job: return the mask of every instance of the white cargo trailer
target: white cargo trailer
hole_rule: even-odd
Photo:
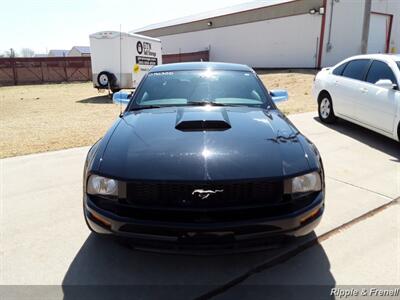
[[[91,62],[92,70],[92,78],[94,87],[100,89],[108,89],[115,92],[121,89],[129,89],[136,88],[145,74],[148,72],[151,67],[162,63],[161,44],[160,40],[141,35],[122,32],[110,31],[102,31],[90,35]]]

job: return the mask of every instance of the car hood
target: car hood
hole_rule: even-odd
[[[97,172],[106,176],[126,180],[198,181],[211,180],[236,180],[266,178],[274,178],[302,173],[310,169],[304,149],[299,139],[300,135],[295,127],[277,110],[267,111],[259,108],[237,107],[189,107],[177,108],[169,108],[151,109],[126,113],[119,121],[113,132],[104,143],[106,143],[98,157],[99,161]]]

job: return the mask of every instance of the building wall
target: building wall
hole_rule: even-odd
[[[324,40],[322,55],[322,66],[331,66],[350,56],[360,54],[361,52],[361,42],[364,12],[364,4],[362,1],[344,0],[327,0],[326,16]],[[332,2],[333,6],[332,20],[331,22]],[[331,30],[331,36],[329,40],[329,30]]]
[[[162,40],[163,53],[170,54],[201,51],[206,49],[210,49],[210,60],[215,61],[234,62],[247,64],[253,67],[278,68],[288,67],[311,68],[317,66],[317,38],[319,42],[323,17],[319,14],[311,15],[307,12],[312,7],[317,9],[326,2],[324,34],[321,54],[321,67],[331,66],[348,57],[361,53],[362,36],[365,2],[361,0],[315,0],[311,1],[299,0],[279,5],[228,16],[222,16],[211,20],[214,25],[210,28],[206,28],[207,20],[150,30],[142,33],[158,37]],[[372,0],[372,12],[393,14],[393,18],[389,52],[400,52],[400,0]],[[370,39],[383,40],[379,32],[370,26]],[[261,21],[253,21],[257,19],[267,18]]]
[[[324,40],[322,56],[322,66],[331,66],[350,56],[361,54],[362,31],[363,27],[364,9],[364,1],[346,0],[327,0],[326,18]],[[371,12],[377,12],[394,14],[392,31],[390,44],[393,49],[399,52],[400,26],[400,0],[372,0]],[[333,6],[331,37],[329,41],[329,31],[331,19],[332,2]]]
[[[268,2],[272,5],[251,9],[245,10],[238,12],[234,12],[223,15],[211,17],[199,16],[200,19],[188,17],[185,23],[173,25],[167,25],[163,27],[152,29],[148,29],[144,28],[135,32],[137,33],[153,37],[159,37],[169,35],[199,31],[209,29],[208,22],[212,21],[212,27],[217,28],[267,20],[275,19],[292,15],[307,14],[310,9],[321,7],[323,3],[323,0],[271,0]]]
[[[298,15],[251,23],[217,28],[164,36],[160,37],[162,44],[164,54],[191,52],[201,51],[210,48],[210,60],[215,61],[239,63],[247,64],[252,67],[279,68],[285,67],[308,68],[312,68],[316,66],[317,58],[316,54],[318,46],[322,17],[318,14],[312,15],[308,14]]]

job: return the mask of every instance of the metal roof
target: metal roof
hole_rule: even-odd
[[[172,26],[203,20],[217,17],[226,15],[233,14],[256,9],[275,5],[294,1],[296,0],[256,0],[254,1],[245,3],[237,5],[205,12],[176,19],[149,25],[147,26],[130,31],[130,33],[141,32]]]
[[[49,56],[58,56],[62,57],[63,56],[67,56],[67,55],[69,51],[70,50],[63,50],[55,49],[51,49],[53,50],[49,50],[48,55]]]
[[[71,50],[75,48],[77,50],[81,53],[86,54],[90,54],[90,47],[88,46],[73,46]]]
[[[138,34],[132,33],[123,32],[115,31],[101,31],[89,35],[90,39],[91,38],[101,39],[106,38],[110,39],[115,38],[120,38],[121,36],[126,37],[133,37],[141,39],[157,41],[158,42],[160,42],[160,39],[150,37]]]
[[[157,72],[181,71],[186,70],[204,70],[208,69],[219,70],[242,71],[252,72],[252,69],[246,65],[230,63],[210,62],[188,62],[184,63],[177,63],[165,64],[156,66],[151,69],[150,73]]]

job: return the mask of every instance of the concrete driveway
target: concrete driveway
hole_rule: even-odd
[[[201,296],[231,299],[250,295],[248,287],[256,285],[261,286],[260,295],[265,295],[264,284],[314,284],[321,285],[323,293],[337,284],[393,284],[400,282],[399,234],[400,228],[398,203],[392,201],[400,196],[400,146],[396,142],[345,121],[329,127],[320,123],[313,112],[290,116],[293,122],[320,150],[326,170],[327,183],[326,212],[320,225],[314,234],[288,245],[282,249],[248,254],[222,256],[198,257],[145,253],[131,250],[109,239],[91,235],[84,222],[82,212],[82,188],[81,184],[83,164],[88,147],[10,158],[1,160],[1,237],[0,294],[10,299],[54,298],[75,299],[85,291],[86,296],[81,299],[99,298],[115,293],[123,288],[133,298],[160,298],[189,299]],[[365,277],[362,273],[353,273],[363,262],[367,264],[376,259],[376,253],[383,253],[376,276]],[[381,248],[367,251],[359,245]]]

